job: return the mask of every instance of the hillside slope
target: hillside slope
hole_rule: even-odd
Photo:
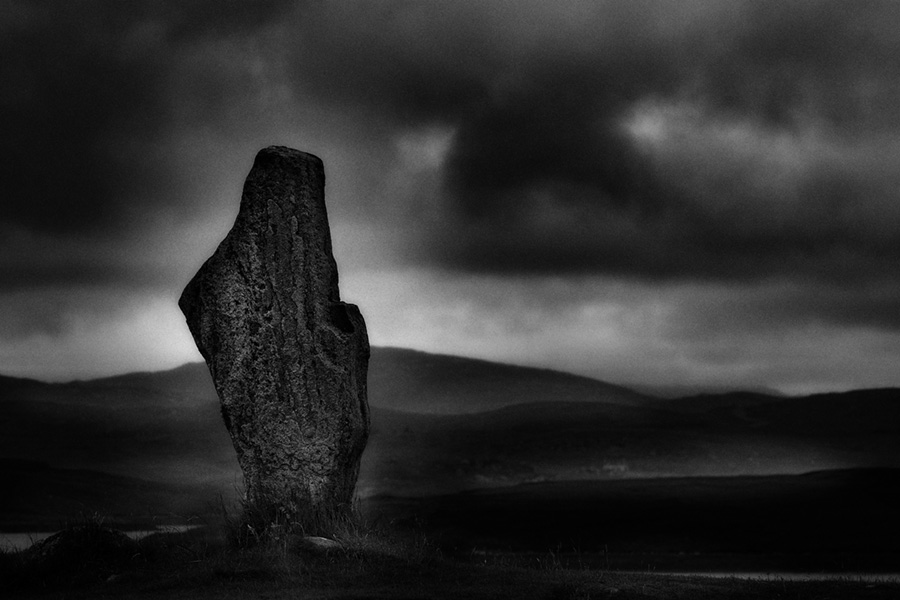
[[[644,405],[655,400],[627,388],[593,379],[553,370],[517,366],[469,358],[436,354],[397,348],[372,348],[369,372],[369,400],[373,407],[412,412],[438,414],[475,413],[529,402],[598,402],[636,406]]]
[[[741,393],[657,401],[612,385],[562,373],[402,350],[375,348],[370,371],[372,431],[360,474],[359,490],[363,497],[387,493],[412,496],[514,485],[528,482],[686,476],[764,475],[844,468],[900,467],[900,390],[872,390],[796,398]],[[224,497],[235,498],[241,479],[232,444],[221,420],[219,404],[204,364],[191,364],[163,373],[141,373],[90,381],[55,384],[0,377],[0,460],[0,470],[22,469],[23,460],[43,463],[44,480],[27,479],[16,492],[17,501],[33,498],[38,505],[53,481],[72,480],[58,470],[95,472],[193,489],[216,490]]]

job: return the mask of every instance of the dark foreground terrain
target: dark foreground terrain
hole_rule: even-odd
[[[898,598],[900,552],[900,390],[870,390],[796,398],[759,393],[727,393],[670,399],[654,398],[622,387],[555,372],[393,349],[375,349],[370,377],[373,430],[359,476],[360,512],[367,526],[348,531],[342,551],[323,556],[299,553],[286,542],[265,548],[233,548],[224,542],[223,511],[235,513],[242,478],[204,365],[189,365],[170,371],[62,384],[0,378],[0,533],[51,532],[101,515],[104,525],[128,531],[151,530],[160,525],[202,525],[190,534],[157,535],[111,551],[112,557],[81,547],[53,564],[34,560],[34,552],[0,554],[0,599],[39,595],[84,597],[205,598],[502,598]],[[672,577],[661,573],[825,573],[839,580],[801,582]]]
[[[421,598],[583,600],[594,598],[638,599],[687,598],[701,600],[724,599],[883,599],[900,597],[900,583],[850,577],[829,581],[754,580],[657,574],[652,572],[618,572],[605,569],[566,568],[552,553],[515,557],[472,556],[468,559],[447,557],[421,537],[399,537],[380,531],[352,529],[337,537],[344,546],[327,552],[306,550],[295,540],[282,540],[261,546],[237,548],[226,543],[214,528],[182,534],[158,534],[137,542],[101,541],[96,523],[69,529],[73,541],[56,554],[32,552],[0,555],[0,598],[126,598],[243,599],[334,598],[338,599]]]
[[[426,531],[445,552],[452,555],[522,556],[551,552],[563,563],[600,568],[667,571],[852,573],[857,572],[899,572],[900,564],[900,469],[872,469],[820,472],[797,476],[709,477],[539,483],[435,497],[411,498],[374,497],[367,504],[370,511],[395,524]]]
[[[539,482],[438,495],[406,496],[378,495],[360,500],[360,511],[367,522],[382,528],[425,537],[446,556],[519,557],[552,553],[561,563],[609,569],[704,572],[900,573],[900,469],[848,469],[796,475],[722,477],[693,477]],[[124,530],[151,530],[160,525],[202,525],[211,530],[221,526],[223,511],[238,512],[236,503],[213,502],[177,513],[162,514],[144,511],[139,503],[123,505],[128,509],[101,513],[106,524]],[[95,514],[105,501],[127,493],[147,501],[162,491],[156,488],[99,486],[92,491],[97,501],[80,515],[50,518],[38,501],[3,515],[8,531],[52,531]],[[104,483],[100,477],[85,481]]]
[[[206,525],[188,533],[156,535],[98,550],[96,541],[87,541],[88,548],[73,546],[50,561],[36,550],[0,555],[0,597],[99,598],[530,598],[553,599],[622,598],[795,598],[799,599],[900,598],[897,574],[900,563],[900,472],[890,469],[829,471],[798,476],[547,482],[426,497],[372,497],[360,504],[360,521],[336,536],[344,548],[325,553],[303,550],[294,538],[249,547],[227,542],[234,525],[212,512],[193,521]],[[773,573],[768,581],[704,574]],[[125,529],[148,523],[107,520]],[[796,573],[808,574],[813,580],[793,581]]]

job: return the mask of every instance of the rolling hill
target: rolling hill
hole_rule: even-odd
[[[387,494],[412,497],[553,481],[791,474],[833,469],[900,466],[900,390],[873,390],[795,398],[780,397],[757,393],[711,395],[672,399],[652,398],[621,387],[563,373],[390,348],[374,348],[370,368],[371,435],[360,474],[359,491],[364,498]],[[208,372],[204,364],[189,364],[167,372],[130,374],[112,378],[56,384],[0,376],[0,475],[8,481],[17,473],[17,491],[0,495],[0,513],[22,505],[61,506],[47,501],[46,495],[58,493],[82,507],[96,501],[96,494],[72,483],[82,476],[119,490],[141,490],[144,484],[159,486],[160,494],[147,494],[146,510],[180,511],[176,496],[237,498],[241,477]],[[122,511],[133,510],[124,491],[110,494]],[[28,478],[21,475],[37,463]]]
[[[655,400],[625,387],[553,370],[518,366],[462,357],[434,354],[398,348],[373,348],[369,369],[369,396],[372,407],[419,413],[444,414],[475,413],[524,403],[539,402],[599,402],[632,406],[642,406]]]

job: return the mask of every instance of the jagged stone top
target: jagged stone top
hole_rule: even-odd
[[[340,303],[337,268],[333,257],[324,194],[325,178],[323,161],[313,154],[278,145],[263,148],[258,152],[244,185],[239,211],[233,226],[214,253],[204,264],[185,289],[179,303],[190,324],[201,351],[215,339],[217,348],[225,345],[224,340],[237,334],[213,334],[212,323],[224,316],[231,318],[242,315],[240,321],[257,321],[260,312],[276,311],[273,323],[288,323],[310,332],[329,322],[334,303]],[[246,347],[250,339],[231,342],[237,347]],[[208,314],[202,322],[197,320],[201,312]]]
[[[259,151],[255,159],[255,163],[268,160],[276,160],[295,161],[299,162],[306,161],[313,161],[318,164],[324,169],[324,164],[321,158],[311,153],[284,146],[274,145],[263,148]]]

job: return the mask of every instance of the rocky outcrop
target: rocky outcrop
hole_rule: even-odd
[[[244,475],[247,507],[287,530],[311,533],[328,530],[328,524],[349,512],[361,456],[367,440],[369,420],[366,392],[366,377],[369,348],[364,320],[357,307],[340,301],[337,270],[333,255],[324,199],[324,166],[317,156],[284,147],[268,147],[259,152],[244,186],[239,213],[231,231],[186,287],[179,302],[193,336],[209,368],[222,405],[222,413]]]
[[[22,581],[36,581],[42,586],[74,586],[104,581],[116,576],[134,565],[135,558],[141,555],[139,544],[120,531],[108,528],[98,523],[88,523],[70,526],[35,544],[21,554]]]

